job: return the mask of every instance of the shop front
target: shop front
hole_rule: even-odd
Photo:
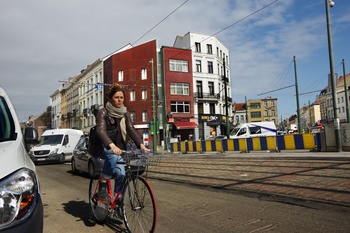
[[[173,138],[177,138],[178,141],[185,141],[194,140],[194,132],[195,128],[198,128],[198,126],[195,122],[195,118],[183,119],[185,118],[169,118],[168,125],[169,123],[169,127],[170,137]]]
[[[199,137],[203,139],[206,139],[220,135],[225,135],[226,133],[226,117],[225,115],[213,114],[199,114],[198,122],[199,124]]]

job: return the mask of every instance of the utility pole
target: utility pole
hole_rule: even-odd
[[[248,107],[247,98],[245,95],[245,104],[246,106],[245,111],[246,119],[246,123],[248,123]]]
[[[296,64],[296,60],[294,55],[293,59],[294,63],[295,82],[296,95],[297,109],[297,114],[298,128],[298,132],[301,133],[301,129],[300,114],[299,97],[298,84],[297,73]]]
[[[332,35],[331,27],[330,14],[329,9],[331,4],[332,8],[334,6],[334,2],[330,0],[325,0],[326,8],[327,29],[328,41],[329,53],[330,71],[331,79],[332,95],[333,105],[334,127],[335,131],[336,147],[336,152],[341,152],[342,150],[341,146],[340,121],[338,115],[337,96],[337,92],[336,88],[338,81],[335,75],[334,68],[333,54]]]
[[[345,95],[346,105],[346,109],[347,123],[350,123],[350,115],[349,108],[348,93],[348,89],[346,81],[346,79],[345,64],[344,59],[342,59],[343,72],[344,82],[344,89]]]
[[[311,129],[312,125],[312,116],[311,109],[310,100],[308,101],[309,107],[309,117],[310,121],[309,125],[309,129]],[[310,131],[309,132],[310,134]]]
[[[228,111],[228,105],[227,88],[227,80],[228,82],[226,75],[226,69],[225,58],[223,58],[223,73],[224,73],[223,77],[224,81],[224,85],[225,101],[226,120],[226,135],[228,139],[230,136],[229,120]]]
[[[151,66],[152,74],[152,112],[151,127],[151,131],[153,134],[153,150],[155,154],[157,151],[157,129],[156,124],[157,126],[156,113],[156,105],[155,100],[156,102],[155,93],[155,88],[154,71],[154,64],[153,57],[150,62],[152,67]]]

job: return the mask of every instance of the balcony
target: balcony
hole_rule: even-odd
[[[199,92],[195,92],[194,95],[195,98],[203,100],[219,100],[220,98],[220,94],[205,93]]]
[[[89,110],[90,109],[86,108],[84,109],[83,110],[83,116],[86,117],[88,116]]]

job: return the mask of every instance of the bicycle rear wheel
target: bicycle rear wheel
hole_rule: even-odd
[[[97,179],[93,179],[93,177],[90,181],[89,188],[89,204],[91,212],[92,215],[96,222],[100,224],[103,224],[106,220],[108,216],[108,204],[110,203],[97,199],[96,197],[96,193],[98,190],[99,180]]]
[[[157,218],[157,213],[156,204],[153,192],[148,182],[144,178],[140,176],[136,176],[136,177],[125,182],[123,189],[123,208],[122,206],[124,221],[125,225],[128,231],[133,233],[146,232],[154,232],[155,230]]]

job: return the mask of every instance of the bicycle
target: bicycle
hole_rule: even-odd
[[[155,165],[159,162],[160,157],[156,155],[146,154],[138,150],[133,150],[129,151],[123,151],[122,156],[124,160],[126,174],[121,191],[122,196],[120,200],[114,194],[111,179],[107,179],[107,185],[109,197],[108,201],[103,200],[98,198],[96,194],[98,191],[99,185],[102,178],[102,169],[98,178],[95,177],[91,178],[89,186],[89,200],[91,213],[95,220],[99,224],[104,224],[108,218],[116,217],[122,219],[128,232],[132,232],[136,233],[143,232],[154,232],[155,230],[157,219],[157,212],[155,196],[149,184],[146,179],[147,175],[148,166]]]

